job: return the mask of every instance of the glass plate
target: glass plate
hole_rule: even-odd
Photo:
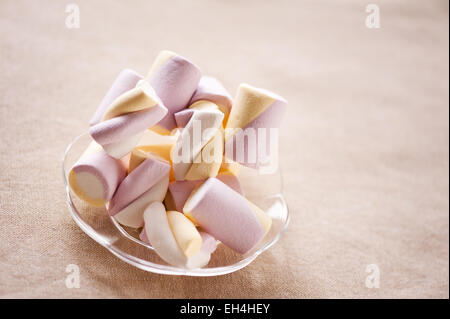
[[[248,265],[260,254],[275,244],[286,229],[289,222],[289,215],[287,206],[282,193],[282,181],[280,171],[269,175],[261,175],[255,170],[248,168],[242,167],[239,176],[244,192],[247,198],[271,216],[273,223],[270,231],[258,245],[245,255],[238,254],[220,243],[216,251],[211,255],[211,259],[208,265],[202,268],[194,269],[188,269],[176,267],[169,265],[158,256],[152,247],[139,240],[140,230],[121,226],[107,213],[106,208],[91,207],[78,198],[71,190],[68,183],[68,174],[71,168],[92,140],[89,134],[85,133],[77,137],[68,146],[65,152],[62,164],[67,204],[71,215],[75,222],[85,233],[120,259],[140,269],[155,273],[171,275],[200,276],[215,276],[234,272]]]

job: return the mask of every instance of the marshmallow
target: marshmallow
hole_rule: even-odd
[[[171,210],[182,211],[187,199],[188,199],[192,192],[204,182],[204,180],[196,180],[190,181],[187,180],[183,181],[175,181],[170,183],[168,189],[165,200],[165,204],[167,209]],[[216,178],[220,180],[226,184],[238,193],[243,194],[243,190],[237,177],[231,174],[219,174]]]
[[[224,157],[222,163],[222,164],[219,170],[219,174],[223,173],[226,174],[232,174],[238,176],[238,175],[240,171],[240,164],[237,163],[229,160]]]
[[[168,187],[169,181],[168,174],[164,177],[154,185],[147,191],[141,195],[127,206],[113,216],[120,224],[131,227],[136,228],[142,227],[144,224],[143,214],[145,209],[150,203],[155,202],[162,202],[166,195]]]
[[[207,233],[202,231],[199,231],[200,234],[202,239],[202,245],[201,250],[211,254],[216,250],[217,246],[217,241],[214,237]]]
[[[240,84],[226,127],[227,129],[225,139],[225,156],[230,157],[230,151],[233,150],[232,155],[230,159],[250,167],[257,168],[263,165],[264,159],[260,157],[258,143],[261,138],[258,128],[265,129],[266,151],[270,157],[270,128],[278,128],[281,122],[282,117],[285,112],[287,101],[283,98],[267,90],[253,87],[247,84]],[[249,142],[249,138],[244,139],[244,129],[253,129],[251,132],[255,138],[253,142]],[[237,148],[241,143],[237,142],[242,141],[243,149]]]
[[[216,250],[217,246],[217,241],[210,235],[204,232],[199,231],[202,241],[201,249],[191,257],[187,259],[185,266],[190,269],[195,268],[199,268],[207,265],[210,259],[212,253]]]
[[[168,176],[170,169],[169,163],[153,156],[149,156],[121,182],[109,204],[108,210],[110,215],[114,216],[140,196],[143,194],[163,178]]]
[[[201,100],[202,101],[198,101],[189,106],[189,109],[196,110],[220,110],[219,106],[213,102]]]
[[[185,203],[194,189],[202,184],[203,181],[197,180],[199,181],[190,181],[184,180],[186,181],[176,181],[169,183],[168,191],[164,202],[168,210],[182,211]]]
[[[154,202],[147,207],[144,212],[145,230],[148,239],[159,256],[168,263],[177,266],[183,266],[186,262],[186,258],[185,256],[179,247],[173,235],[169,224],[164,206],[158,202]]]
[[[209,178],[206,182],[201,185],[197,190],[193,192],[185,204],[183,211],[185,215],[194,221],[206,231],[226,245],[239,253],[244,254],[251,250],[263,237],[267,233],[271,226],[271,218],[260,209],[240,194],[232,189],[216,178]]]
[[[125,178],[126,171],[121,162],[102,151],[95,150],[95,144],[91,143],[91,146],[87,149],[83,155],[72,168],[68,177],[70,186],[77,196],[93,206],[100,207],[106,204],[113,196],[119,184]]]
[[[173,234],[180,248],[186,257],[188,258],[190,257],[199,251],[202,245],[202,238],[196,228],[194,224],[185,216],[181,213],[176,211],[167,211],[167,218]]]
[[[102,146],[104,151],[108,153],[111,156],[115,158],[120,158],[125,156],[129,154],[131,148],[132,149],[140,139],[142,135],[142,132],[139,133],[134,135],[119,142],[116,142],[108,144],[103,144]]]
[[[124,93],[113,101],[103,116],[101,122],[91,127],[89,131],[93,139],[104,147],[105,151],[110,151],[109,154],[117,158],[125,156],[137,144],[145,130],[158,122],[167,114],[167,110],[155,93],[153,89],[147,81],[143,80],[138,83],[136,87]]]
[[[170,135],[161,135],[157,133],[153,130],[152,129],[148,129],[144,131],[144,132],[136,147],[150,145],[170,144],[174,144],[177,139],[179,134],[179,130],[175,129],[174,132],[176,134]]]
[[[224,143],[223,134],[222,130],[217,130],[216,134],[203,148],[200,153],[196,156],[185,177],[186,180],[194,180],[205,179],[209,177],[216,177],[218,173],[222,163],[224,148]]]
[[[203,231],[199,231],[202,241],[201,251],[211,254],[216,250],[217,246],[217,240],[209,234]],[[151,246],[151,244],[149,240],[144,227],[140,233],[139,238],[141,241]]]
[[[102,146],[94,141],[91,141],[87,148],[85,150],[80,157],[81,158],[88,155],[98,152],[103,151],[103,150]]]
[[[172,52],[168,51],[161,51],[155,61],[147,77],[150,83],[169,111],[166,116],[162,119],[154,129],[158,132],[168,134],[176,125],[173,114],[187,107],[191,98],[196,90],[201,77],[201,72],[198,67],[183,57]]]
[[[174,114],[175,121],[177,126],[180,128],[184,128],[190,120],[192,116],[196,110],[220,110],[218,106],[217,105],[213,103],[208,101],[200,100],[190,105],[188,109],[185,109]]]
[[[187,260],[185,266],[186,268],[191,269],[200,268],[205,266],[209,263],[211,255],[212,254],[202,249],[189,258]]]
[[[121,95],[127,91],[133,89],[136,85],[143,77],[134,71],[129,69],[124,69],[118,76],[110,88],[92,117],[89,123],[91,126],[99,123],[101,120],[105,112],[109,107],[114,100]]]
[[[146,237],[153,247],[158,255],[169,264],[179,267],[190,268],[188,269],[204,267],[209,262],[210,256],[209,252],[201,249],[188,258],[185,255],[177,242],[174,235],[165,210],[164,205],[158,202],[154,202],[147,207],[144,212],[145,230]]]
[[[214,136],[221,125],[224,116],[223,113],[217,110],[211,110],[196,110],[193,114],[190,120],[179,136],[171,152],[171,157],[173,165],[174,175],[176,180],[184,180],[187,173],[194,159],[209,140]]]
[[[146,227],[143,227],[139,235],[139,239],[143,242],[149,245],[151,245],[151,244],[146,233],[145,228]]]
[[[175,122],[176,120],[176,125],[180,128],[184,128],[190,120],[195,110],[191,109],[186,109],[184,110],[183,110],[174,114]]]
[[[224,87],[220,81],[213,77],[209,76],[202,76],[195,92],[191,99],[190,104],[192,104],[198,101],[210,101],[218,105],[220,109],[225,115],[224,123],[226,123],[229,112],[230,113],[232,105],[232,99],[229,93]]]
[[[169,177],[172,182],[174,180],[174,176],[170,154],[173,144],[167,144],[143,145],[134,148],[130,154],[130,157],[128,173],[129,173],[148,157],[151,154],[159,157],[167,161],[171,166]]]

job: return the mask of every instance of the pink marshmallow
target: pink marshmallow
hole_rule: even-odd
[[[194,189],[202,184],[205,180],[198,180],[190,181],[186,180],[184,181],[174,181],[170,183],[168,191],[172,197],[174,206],[176,206],[172,209],[177,211],[182,212],[185,203]],[[243,195],[243,191],[240,183],[237,177],[231,174],[220,174],[216,177],[237,192]]]
[[[91,174],[99,179],[103,187],[103,198],[105,202],[109,201],[113,196],[119,184],[124,178],[126,174],[125,168],[120,161],[110,156],[102,150],[82,157],[78,161],[72,168],[72,170],[76,175],[85,172]],[[73,190],[76,192],[81,192],[88,195],[86,190],[78,190],[71,185]]]
[[[93,139],[98,143],[102,145],[120,142],[132,136],[144,131],[155,124],[167,114],[167,109],[162,105],[158,104],[153,107],[147,109],[118,116],[99,123],[91,127],[89,131]]]
[[[186,109],[184,110],[183,110],[174,114],[174,116],[176,123],[179,128],[184,128],[187,124],[191,118],[195,110],[191,109]]]
[[[92,125],[98,124],[101,120],[104,114],[114,100],[122,94],[129,90],[133,89],[135,87],[139,80],[143,79],[143,77],[134,71],[130,69],[124,69],[118,76],[102,100],[99,106],[94,114],[90,120],[89,124]]]
[[[271,129],[277,129],[279,128],[287,107],[287,101],[282,97],[274,93],[264,89],[260,89],[241,84],[239,88],[233,109],[230,114],[230,118],[227,124],[227,129],[238,129],[235,134],[225,140],[225,156],[234,161],[246,166],[253,168],[259,168],[266,165],[264,162],[271,158],[271,154],[277,151],[277,149],[271,149]],[[231,120],[241,118],[242,114],[239,114],[237,110],[245,113],[249,106],[257,115],[250,121],[241,127],[232,127]],[[250,142],[250,138],[244,138],[246,129],[254,133],[254,141]],[[263,103],[271,100],[271,104],[260,113],[256,111],[258,107],[262,107]],[[252,105],[258,100],[261,104]],[[242,142],[243,148],[239,147]],[[264,145],[264,149],[259,147]],[[229,153],[232,152],[232,157]]]
[[[216,178],[209,178],[196,192],[192,194],[183,209],[184,213],[191,217],[207,232],[230,248],[242,254],[244,254],[251,250],[263,237],[265,232],[258,218],[246,199],[240,194],[232,189]]]
[[[170,169],[170,163],[150,157],[146,159],[136,168],[122,181],[110,202],[108,210],[110,215],[113,216],[119,212],[128,205],[149,189],[169,173]]]
[[[225,88],[220,81],[213,77],[209,76],[202,76],[195,92],[191,99],[189,105],[201,100],[205,100],[210,101],[218,105],[225,107],[229,112],[232,106],[232,100],[231,96]]]
[[[149,81],[156,93],[161,99],[168,110],[168,114],[157,124],[168,130],[171,130],[177,126],[173,115],[188,106],[190,100],[196,89],[201,77],[201,72],[199,68],[182,56],[177,55],[172,57],[155,71],[150,77]]]
[[[198,180],[196,181],[175,181],[170,183],[168,190],[173,200],[173,204],[176,206],[172,209],[177,211],[182,212],[184,204],[192,192],[197,186],[201,185],[203,181]]]
[[[211,254],[212,253],[216,250],[217,246],[217,241],[214,237],[207,233],[203,231],[199,231],[200,234],[202,239],[202,243],[201,250]]]

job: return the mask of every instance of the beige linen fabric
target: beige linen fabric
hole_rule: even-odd
[[[377,1],[381,15],[381,29],[368,29],[365,25],[365,1],[56,1],[0,1],[0,298],[115,297],[204,298],[314,298],[449,297],[449,186],[448,1]],[[289,102],[280,151],[286,197],[292,216],[291,225],[281,241],[246,268],[233,274],[212,278],[193,278],[156,275],[139,270],[119,260],[83,233],[71,219],[66,206],[60,164],[64,148],[74,137],[86,131],[88,121],[116,75],[126,66],[145,74],[160,49],[172,49],[196,62],[204,72],[219,77],[234,96],[238,83],[245,82],[272,90],[287,98]],[[71,2],[78,4],[80,9],[80,29],[65,28],[65,5]],[[80,289],[67,289],[65,284],[67,264],[78,264],[82,281]],[[365,284],[366,266],[375,263],[380,269],[380,289],[368,289]]]

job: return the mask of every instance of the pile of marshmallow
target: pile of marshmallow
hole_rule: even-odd
[[[246,128],[261,129],[278,128],[286,107],[286,100],[272,92],[245,84],[240,84],[234,102],[227,91],[217,79],[202,75],[198,67],[185,58],[170,51],[162,51],[157,57],[146,78],[129,69],[122,71],[117,77],[90,121],[89,132],[93,141],[70,170],[68,177],[71,189],[81,199],[93,206],[106,206],[108,213],[121,225],[138,229],[141,241],[152,246],[158,255],[170,265],[187,268],[199,268],[207,265],[219,241],[240,254],[246,254],[259,243],[271,228],[272,220],[268,215],[245,197],[238,176],[241,165],[258,168],[259,162],[247,162],[245,155],[241,158],[232,152],[231,158],[226,158],[225,147],[236,148],[237,138]],[[244,153],[255,152],[258,145],[244,144]]]

